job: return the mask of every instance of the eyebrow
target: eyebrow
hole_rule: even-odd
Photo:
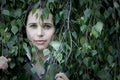
[[[30,23],[27,25],[36,25],[38,23]]]
[[[43,23],[43,27],[45,25],[55,26],[51,23]],[[26,24],[29,25],[34,25],[38,24],[34,22],[32,23]]]
[[[51,23],[44,23],[45,26],[46,24],[49,25],[53,26],[53,24]]]

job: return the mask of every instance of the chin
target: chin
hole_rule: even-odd
[[[40,50],[40,51],[46,48],[46,46],[37,46],[38,50]]]

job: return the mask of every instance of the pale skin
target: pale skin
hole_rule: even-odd
[[[41,59],[46,60],[46,58],[43,54],[43,49],[47,48],[50,42],[53,38],[54,37],[55,27],[53,23],[53,18],[52,14],[49,14],[49,17],[46,19],[45,19],[42,21],[40,17],[42,13],[42,9],[37,9],[35,13],[33,15],[32,12],[29,13],[26,26],[26,30],[27,36],[30,41],[30,44],[36,46],[38,49],[39,50],[37,54],[34,55],[34,56],[36,59],[36,63],[34,64],[35,66],[38,70],[37,74],[38,73],[39,74],[43,72],[44,70],[43,66],[39,64],[39,58],[43,58]],[[2,56],[1,58],[0,56],[0,69],[5,70],[8,68],[8,62],[10,62],[10,60]],[[56,80],[69,80],[65,74],[60,72],[61,73],[56,74],[55,79]],[[38,17],[35,16],[38,15]]]

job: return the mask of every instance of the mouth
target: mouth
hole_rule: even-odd
[[[45,40],[35,40],[35,41],[38,45],[42,45],[47,41]]]

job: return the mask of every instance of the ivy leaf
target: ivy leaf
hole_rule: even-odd
[[[1,0],[0,2],[3,4],[6,4],[6,0]],[[1,1],[2,1],[3,2],[1,2]]]
[[[101,32],[103,28],[103,23],[101,22],[97,22],[96,25],[95,24],[92,28],[92,30],[90,34],[91,35],[92,35],[96,38],[98,38],[101,33]]]
[[[107,79],[110,80],[107,78],[110,78],[111,77],[108,71],[104,69],[103,69],[97,73],[98,77],[99,77],[103,80]]]
[[[14,26],[12,26],[11,31],[12,31],[14,35],[18,32],[18,27]]]
[[[34,15],[37,9],[35,8],[33,8],[32,11],[32,15]]]
[[[22,10],[21,9],[17,9],[14,13],[15,18],[16,17],[20,17],[22,13]]]
[[[119,8],[119,5],[115,0],[114,5],[114,6],[116,9]]]
[[[104,14],[105,18],[108,18],[110,14],[110,12],[106,10],[105,10]]]
[[[107,60],[109,63],[110,64],[112,64],[113,60],[113,57],[110,55],[108,55]]]
[[[42,14],[45,19],[48,19],[49,15],[49,10],[50,9],[47,8],[43,9]]]
[[[83,59],[83,63],[87,66],[89,66],[90,57],[87,57]]]
[[[91,31],[90,35],[92,35],[96,38],[98,38],[99,34],[97,32],[94,27],[92,27],[92,31]]]
[[[55,17],[55,24],[57,24],[60,20],[60,18],[58,14],[56,14]]]
[[[93,57],[94,56],[98,53],[97,52],[96,50],[92,50],[91,52]]]
[[[57,53],[57,54],[56,58],[59,63],[61,62],[63,57],[62,53]]]
[[[20,0],[20,1],[25,2],[24,0]]]
[[[76,39],[77,39],[77,34],[74,30],[74,32],[72,32],[72,36]]]
[[[91,10],[87,8],[84,12],[84,14],[86,17],[90,17],[91,11]]]
[[[85,37],[81,37],[80,42],[82,44],[86,43],[85,42]]]
[[[16,64],[13,62],[11,62],[10,65],[9,65],[12,70],[14,68]]]
[[[47,0],[50,2],[54,2],[54,0]]]
[[[118,80],[120,80],[120,73],[117,77]]]
[[[7,44],[8,48],[13,47],[13,45],[16,43],[14,41],[11,41],[7,42]]]
[[[101,32],[103,28],[103,23],[101,22],[96,22],[98,23],[94,26],[95,30],[101,34]]]
[[[67,10],[63,10],[63,16],[64,20],[66,20],[68,16],[69,10],[65,9]]]
[[[24,58],[22,57],[18,57],[18,61],[20,61],[22,63],[24,60]]]
[[[7,41],[11,38],[11,34],[7,32],[5,34],[5,42],[9,42]]]
[[[60,42],[56,41],[53,41],[49,44],[57,51],[58,51],[60,46]]]
[[[44,56],[48,56],[50,54],[50,50],[48,49],[44,49],[43,52]]]
[[[9,10],[4,10],[3,9],[2,14],[9,16],[10,14]]]
[[[80,28],[82,32],[86,32],[84,31],[88,28],[87,27],[86,25],[82,25]]]
[[[32,48],[32,54],[34,54],[38,52],[38,50],[34,45]]]
[[[27,44],[25,43],[23,43],[23,47],[27,52],[28,47],[27,49]]]
[[[31,70],[34,74],[35,73],[39,70],[35,67],[32,67]]]

